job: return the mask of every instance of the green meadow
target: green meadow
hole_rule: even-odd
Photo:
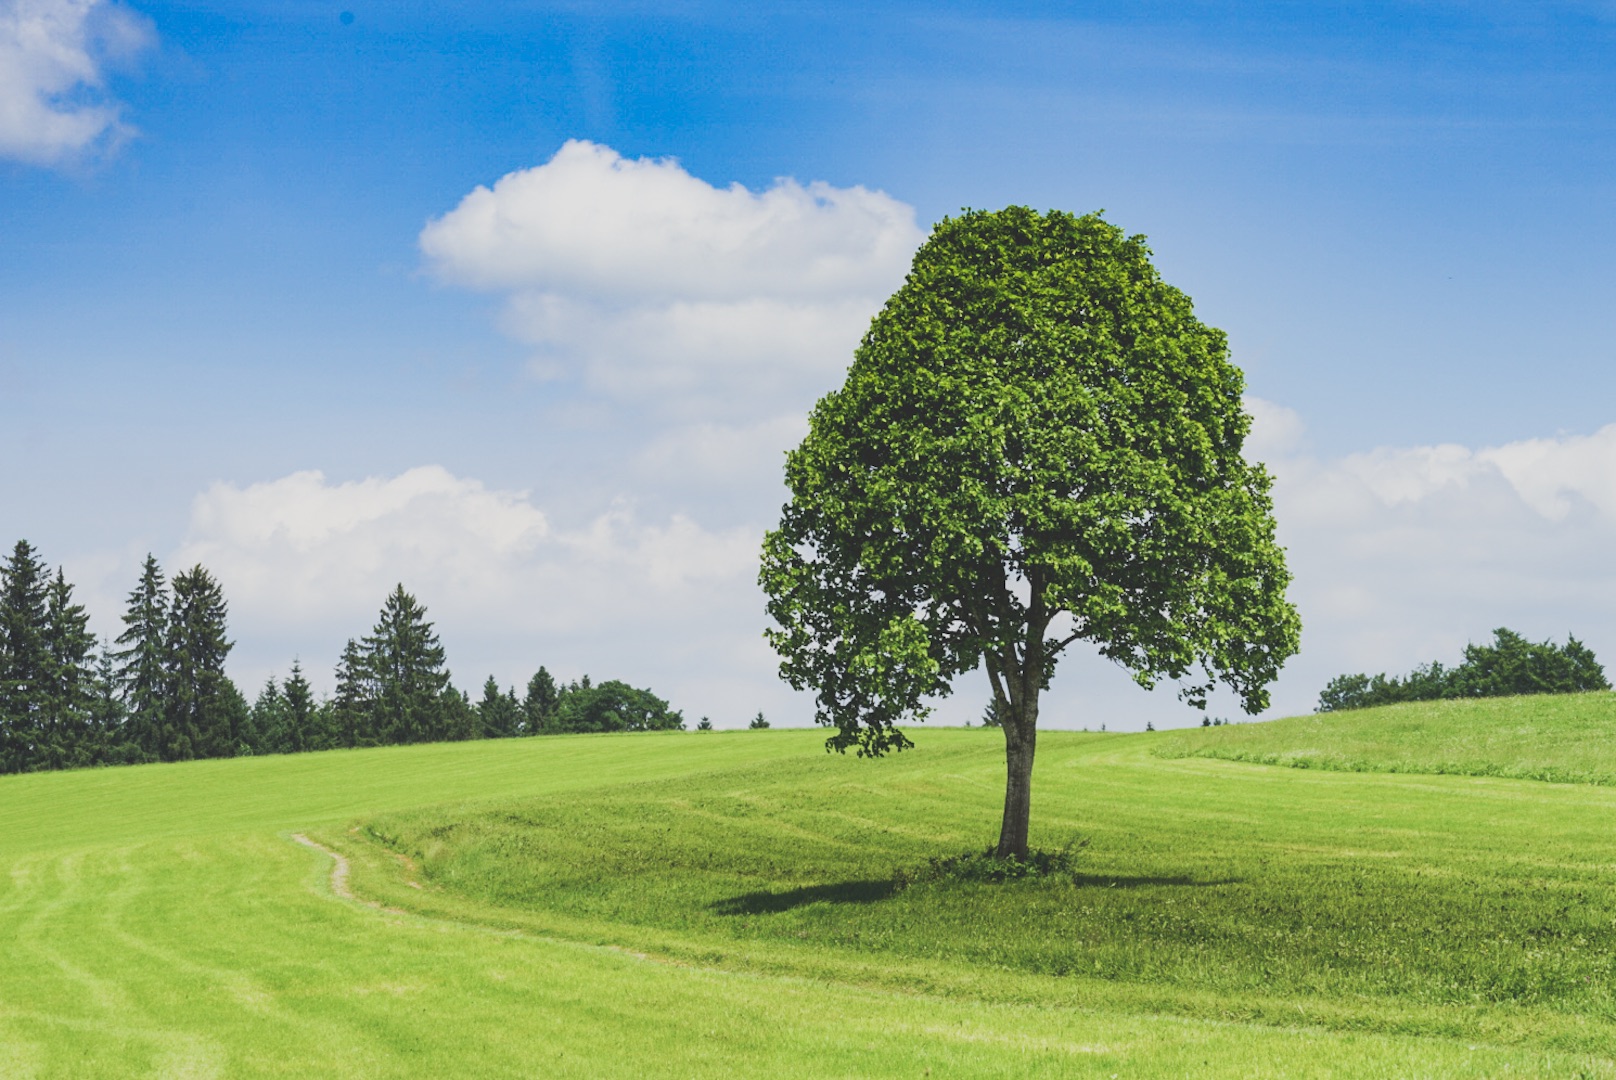
[[[1034,843],[1070,852],[1073,871],[992,883],[939,872],[934,861],[987,847],[996,834],[1003,784],[1002,740],[995,730],[916,730],[917,749],[877,762],[824,754],[820,731],[564,736],[0,777],[0,1076],[1005,1076],[1616,1076],[1616,694],[1410,706],[1182,732],[1042,735],[1035,778]]]

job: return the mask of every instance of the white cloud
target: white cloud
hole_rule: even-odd
[[[736,184],[720,189],[687,174],[674,159],[625,159],[607,147],[577,140],[566,143],[547,164],[511,174],[466,196],[455,210],[428,225],[421,235],[422,248],[444,276],[480,288],[602,297],[728,301],[761,297],[792,298],[884,294],[903,273],[920,238],[910,207],[880,192],[783,179],[760,194]]]
[[[263,614],[299,618],[349,611],[356,603],[373,604],[393,582],[428,574],[434,583],[459,595],[486,595],[494,583],[488,579],[510,561],[522,559],[550,534],[546,518],[519,493],[486,491],[478,482],[461,480],[439,467],[422,467],[394,477],[330,485],[319,472],[299,472],[275,481],[241,487],[217,483],[194,500],[188,539],[178,556],[184,566],[199,561],[230,580],[232,594]]]
[[[881,192],[784,179],[757,193],[736,184],[722,189],[691,176],[673,159],[625,159],[607,147],[572,140],[543,166],[509,174],[490,188],[480,187],[421,232],[420,245],[434,271],[445,281],[507,295],[505,327],[512,336],[536,347],[539,370],[577,370],[592,390],[616,400],[648,404],[692,422],[799,412],[837,382],[871,316],[901,282],[922,235],[911,207]]]
[[[800,444],[807,433],[807,420],[805,415],[790,415],[744,425],[705,423],[672,429],[654,438],[641,449],[636,462],[637,473],[657,485],[678,485],[691,475],[703,476],[710,483],[741,486],[751,489],[780,488],[780,499],[785,497],[780,484],[786,452]]]
[[[1271,403],[1252,401],[1254,456],[1265,457],[1276,478],[1276,512],[1295,578],[1293,592],[1305,623],[1304,651],[1288,668],[1276,701],[1284,711],[1307,711],[1328,677],[1355,670],[1402,672],[1429,660],[1457,661],[1464,643],[1488,639],[1493,628],[1504,624],[1538,638],[1576,633],[1616,667],[1616,486],[1616,424],[1589,435],[1527,440],[1478,449],[1457,445],[1381,448],[1324,461],[1303,452],[1299,417]]]
[[[426,605],[442,636],[460,686],[474,691],[490,671],[507,684],[522,682],[541,663],[562,674],[630,678],[694,709],[740,717],[781,697],[767,653],[759,648],[763,616],[754,581],[760,536],[749,528],[711,532],[683,515],[646,523],[625,503],[571,529],[556,528],[525,492],[493,490],[432,465],[389,477],[334,483],[312,471],[243,487],[218,483],[195,498],[187,540],[166,564],[175,569],[201,562],[221,580],[230,603],[232,631],[240,643],[232,670],[250,687],[300,654],[317,685],[329,685],[329,669],[345,639],[368,632],[387,593],[400,582]]]
[[[96,0],[0,0],[0,156],[35,164],[54,164],[95,146],[115,144],[132,131],[120,120],[120,107],[102,94],[104,62],[139,51],[152,39],[147,22],[125,9]]]
[[[1590,436],[1526,440],[1487,451],[1483,455],[1511,484],[1527,503],[1548,519],[1559,521],[1571,514],[1579,500],[1593,506],[1604,518],[1616,520],[1616,424],[1609,425]]]

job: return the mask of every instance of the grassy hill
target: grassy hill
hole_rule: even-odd
[[[1160,756],[1198,756],[1262,764],[1356,772],[1390,772],[1503,777],[1567,783],[1616,784],[1616,691],[1581,694],[1432,701],[1177,732],[1162,740],[1154,750]]]
[[[1239,744],[1237,752],[1322,751],[1369,763],[1375,716],[1344,714],[1345,742],[1284,741],[1287,721],[1184,733],[1043,735],[1035,784],[1035,844],[1076,844],[1078,875],[992,884],[929,875],[930,860],[988,845],[1002,793],[1002,746],[995,731],[920,730],[916,751],[877,763],[824,755],[817,731],[545,738],[0,778],[0,1076],[1028,1076],[1383,1076],[1616,1075],[1615,789],[1480,777],[1283,769],[1209,756],[1269,728],[1276,742]],[[1596,732],[1608,694],[1461,719],[1472,727],[1562,723]],[[1457,760],[1438,725],[1404,735],[1382,763]],[[1598,777],[1607,765],[1569,735],[1533,760]],[[349,858],[357,902],[332,895],[330,857],[291,842],[301,831]]]

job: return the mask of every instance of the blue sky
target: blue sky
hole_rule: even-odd
[[[142,555],[211,561],[233,602],[238,678],[253,684],[291,661],[325,670],[346,636],[365,631],[392,580],[403,577],[439,619],[459,683],[520,680],[540,661],[566,673],[623,674],[731,723],[762,707],[803,719],[807,705],[773,683],[747,554],[779,503],[778,454],[846,357],[758,352],[748,371],[663,367],[647,341],[609,335],[693,300],[665,281],[651,292],[487,276],[472,255],[439,260],[422,249],[423,228],[506,175],[544,168],[570,139],[626,162],[674,157],[656,176],[763,194],[783,179],[882,193],[920,229],[962,206],[1093,209],[1150,238],[1160,267],[1230,339],[1261,411],[1309,638],[1276,700],[1305,710],[1328,675],[1358,667],[1408,668],[1507,624],[1539,637],[1574,631],[1616,657],[1616,583],[1598,555],[1612,539],[1616,382],[1615,9],[1603,4],[626,5],[184,4],[0,0],[0,538],[27,537],[67,568],[107,632]],[[1059,681],[1072,717],[1175,722],[1169,695],[1140,696],[1111,672],[1081,663]],[[784,286],[770,297],[836,335],[844,309]],[[533,324],[534,298],[559,295],[584,322]],[[44,135],[45,119],[102,110],[78,139]],[[79,69],[41,68],[40,26]],[[878,305],[872,270],[835,303]],[[283,589],[298,556],[332,575]],[[624,250],[610,271],[632,277],[645,252]],[[724,292],[733,334],[735,312],[768,299]]]

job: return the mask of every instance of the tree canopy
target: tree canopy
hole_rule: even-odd
[[[1250,422],[1241,405],[1243,380],[1221,332],[1196,320],[1189,298],[1157,275],[1142,237],[1128,236],[1102,218],[1014,207],[943,220],[917,254],[906,282],[877,315],[855,354],[844,385],[815,405],[805,440],[786,460],[789,501],[765,543],[760,577],[776,627],[768,632],[789,684],[817,692],[817,720],[835,729],[827,745],[873,755],[910,745],[898,723],[927,715],[926,698],[949,694],[955,676],[984,666],[1007,744],[1007,790],[998,855],[1025,857],[1038,702],[1064,649],[1086,641],[1149,687],[1164,679],[1183,680],[1182,697],[1199,706],[1221,681],[1254,713],[1267,706],[1267,686],[1299,643],[1300,619],[1283,594],[1290,578],[1274,534],[1268,474],[1241,454]]]

